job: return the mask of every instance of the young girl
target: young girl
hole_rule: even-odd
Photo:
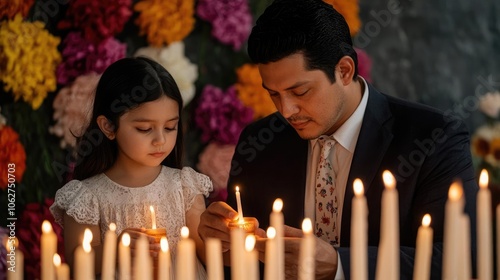
[[[197,232],[200,215],[205,209],[204,197],[212,190],[212,184],[208,177],[198,173],[188,167],[181,168],[182,150],[182,124],[181,120],[182,100],[178,87],[170,74],[158,63],[146,58],[124,58],[110,65],[103,74],[97,86],[91,120],[85,132],[78,140],[78,155],[73,180],[57,191],[54,203],[50,209],[56,221],[64,227],[65,255],[68,262],[72,267],[74,250],[81,242],[85,228],[91,229],[94,237],[92,245],[96,255],[96,274],[100,274],[102,251],[102,240],[111,223],[115,223],[117,235],[127,230],[133,240],[146,233],[143,228],[152,228],[150,205],[155,209],[157,228],[166,228],[173,261],[182,226],[187,225],[190,231],[190,237],[196,241],[197,256],[204,260],[204,245]],[[150,235],[150,249],[154,257],[159,250],[159,243]],[[198,279],[207,278],[202,265],[198,262]]]

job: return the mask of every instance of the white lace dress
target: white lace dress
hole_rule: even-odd
[[[152,183],[144,187],[132,188],[120,185],[111,180],[103,173],[81,181],[73,180],[57,191],[54,204],[49,208],[57,222],[64,228],[63,217],[65,212],[79,223],[86,224],[99,225],[101,230],[101,240],[104,240],[104,234],[108,229],[111,222],[115,223],[117,227],[116,231],[118,235],[126,228],[152,228],[150,205],[155,208],[157,228],[166,228],[173,261],[175,260],[176,247],[180,239],[180,229],[186,224],[185,215],[192,205],[196,195],[201,194],[207,197],[212,188],[212,183],[208,177],[195,171],[191,168],[185,167],[181,170],[163,166],[159,175]],[[206,273],[202,265],[198,261],[198,279],[206,279]]]

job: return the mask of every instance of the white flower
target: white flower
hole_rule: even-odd
[[[500,92],[495,92],[491,93],[487,93],[483,96],[480,98],[479,103],[480,110],[488,116],[492,118],[496,118],[499,116],[500,110]]]
[[[182,96],[184,105],[185,107],[192,100],[195,94],[195,87],[194,83],[198,77],[198,66],[190,62],[184,54],[184,42],[173,42],[169,46],[160,48],[156,47],[146,47],[138,49],[134,55],[135,56],[145,56],[161,64],[171,74],[178,86]]]

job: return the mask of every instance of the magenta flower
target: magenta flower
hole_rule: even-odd
[[[210,141],[214,141],[220,144],[236,144],[240,134],[243,128],[252,121],[253,111],[249,108],[244,106],[237,96],[236,91],[234,86],[229,87],[225,92],[215,86],[207,85],[202,91],[198,106],[195,112],[195,122],[202,132],[201,140],[206,143]]]
[[[212,23],[212,36],[219,40],[223,44],[231,45],[234,50],[239,50],[248,37],[252,26],[252,18],[247,0],[200,0],[197,7],[197,13],[200,18]]]

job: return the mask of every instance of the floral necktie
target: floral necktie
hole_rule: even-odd
[[[320,136],[318,139],[321,149],[319,161],[317,169],[315,190],[316,194],[316,206],[315,210],[316,214],[315,230],[318,237],[328,242],[334,246],[338,246],[339,242],[338,230],[336,225],[338,210],[338,202],[335,181],[335,176],[329,156],[330,152],[337,142],[333,139],[325,136]]]

